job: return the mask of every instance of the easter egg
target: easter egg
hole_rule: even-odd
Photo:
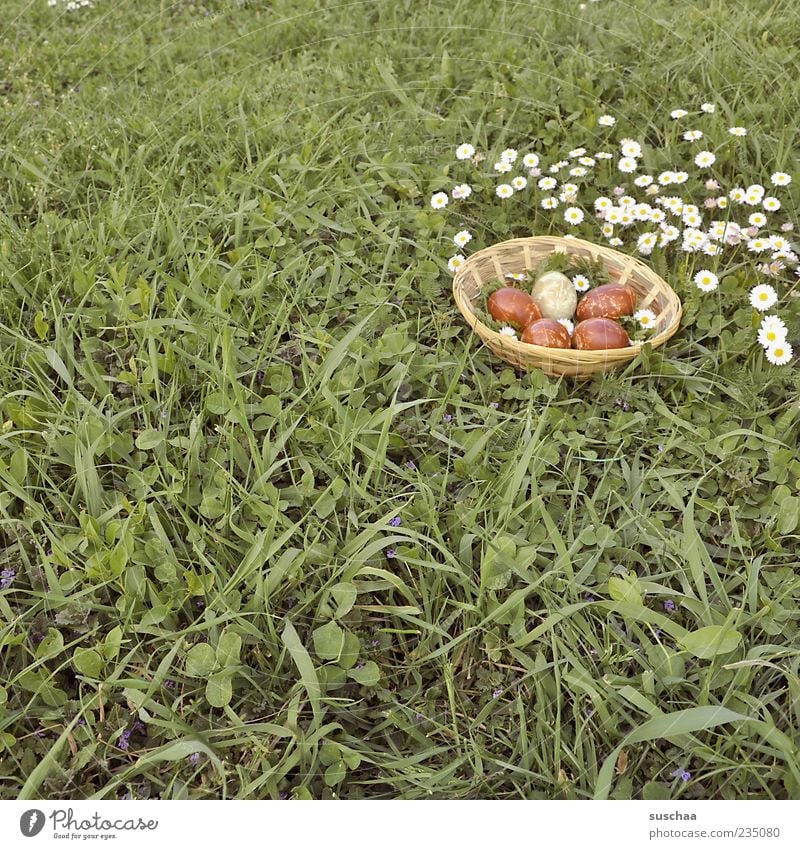
[[[630,343],[629,336],[623,327],[616,320],[600,317],[596,317],[580,321],[575,328],[572,337],[572,343],[574,348],[582,350],[602,350],[628,347]]]
[[[590,291],[578,302],[576,316],[579,321],[597,317],[614,318],[633,314],[636,304],[636,294],[631,288],[617,284],[605,284]]]
[[[532,322],[542,317],[539,308],[531,296],[519,289],[512,287],[505,287],[495,291],[489,298],[487,304],[488,311],[496,321],[513,324],[522,329]]]
[[[521,337],[523,343],[556,348],[571,348],[571,342],[569,333],[565,327],[556,320],[543,318],[528,325],[524,330]]]
[[[558,271],[550,271],[538,277],[533,286],[531,294],[533,299],[539,307],[544,318],[553,319],[570,319],[574,314],[577,302],[577,293],[573,284],[567,276]]]

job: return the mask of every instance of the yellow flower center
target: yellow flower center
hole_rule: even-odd
[[[762,292],[759,296],[759,297],[761,301],[765,301],[768,299],[768,295],[766,292]]]

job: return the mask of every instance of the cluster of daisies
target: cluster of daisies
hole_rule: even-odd
[[[687,170],[672,169],[649,173],[645,167],[643,146],[633,138],[622,138],[617,144],[607,137],[605,149],[591,153],[579,146],[546,167],[536,151],[521,152],[511,147],[502,151],[487,177],[485,167],[478,171],[476,185],[460,182],[449,192],[437,191],[430,199],[432,209],[443,210],[453,201],[464,201],[496,178],[493,191],[501,202],[521,194],[548,212],[559,210],[558,216],[570,228],[593,223],[610,246],[618,248],[629,245],[643,256],[650,256],[656,249],[717,258],[730,248],[752,255],[755,268],[769,278],[782,279],[787,269],[800,278],[800,256],[790,237],[795,225],[789,221],[776,222],[776,214],[784,207],[779,192],[793,181],[790,175],[779,170],[771,174],[768,188],[761,184],[722,186],[712,171],[722,144],[710,151],[703,129],[692,128],[677,132],[683,142],[700,147],[685,154],[694,164]],[[779,366],[791,361],[793,354],[784,323],[777,315],[764,315],[758,335],[770,362]],[[748,298],[755,309],[767,313],[780,299],[774,286],[766,283],[752,287]],[[451,238],[459,252],[450,257],[447,265],[453,274],[465,261],[464,251],[473,237],[469,229],[461,229]],[[717,273],[719,258],[711,266],[695,272],[693,282],[702,292],[711,292],[719,286]],[[487,157],[467,142],[456,149],[456,159],[477,168]],[[707,121],[716,111],[714,103],[703,103],[693,117]],[[745,126],[730,126],[725,135],[732,143],[748,134]],[[607,185],[620,182],[607,193],[586,197],[595,181]],[[612,115],[601,115],[597,123],[604,132],[618,123]],[[648,311],[636,317],[645,330],[653,325],[656,317]],[[682,122],[692,114],[682,108],[669,113],[673,121]],[[573,282],[580,293],[592,284],[579,274]],[[705,193],[699,204],[686,196],[690,191]],[[713,137],[720,138],[721,129],[711,127]]]
[[[92,0],[47,0],[47,5],[50,7],[63,6],[66,11],[76,11],[83,8],[92,8],[93,6]]]

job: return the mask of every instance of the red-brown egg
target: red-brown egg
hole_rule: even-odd
[[[629,336],[623,327],[616,320],[600,317],[587,319],[577,324],[572,336],[572,343],[574,348],[582,350],[602,350],[628,347],[630,343]]]
[[[565,327],[557,321],[552,319],[541,319],[530,324],[523,330],[521,341],[528,344],[557,348],[571,348],[571,342],[569,333]]]
[[[541,311],[531,296],[519,289],[512,287],[505,287],[495,291],[489,298],[487,305],[489,313],[496,321],[513,324],[522,329],[532,322],[541,318]]]
[[[607,318],[618,318],[622,316],[633,314],[636,306],[636,293],[629,287],[618,284],[606,284],[589,291],[577,304],[576,316],[579,321],[600,317]]]

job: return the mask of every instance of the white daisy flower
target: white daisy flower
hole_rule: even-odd
[[[515,329],[507,325],[500,328],[498,332],[502,335],[515,339],[517,338],[517,334]]]
[[[578,193],[579,188],[576,184],[572,183],[562,183],[562,190],[567,194],[573,195]]]
[[[665,171],[659,174],[657,179],[659,184],[663,186],[669,185],[675,182],[675,172],[671,171]]]
[[[522,273],[507,272],[504,278],[517,281],[526,281],[526,275]]]
[[[684,171],[678,171],[674,173],[674,182],[677,184],[681,184],[685,183],[688,179],[688,173]]]
[[[448,195],[444,192],[438,192],[432,195],[430,202],[433,209],[441,209],[447,206],[449,199]]]
[[[746,191],[740,187],[735,187],[730,190],[728,196],[730,200],[736,203],[743,203],[746,195]]]
[[[523,190],[527,185],[527,179],[522,176],[518,176],[512,179],[512,184],[513,188],[517,191]]]
[[[752,226],[759,227],[764,227],[767,223],[767,217],[762,213],[752,213],[748,218],[748,223]]]
[[[555,163],[551,165],[549,169],[548,169],[550,173],[557,173],[561,170],[570,165],[569,161],[563,160]]]
[[[706,255],[713,257],[719,255],[724,251],[721,245],[710,242],[712,241],[707,241],[702,248],[702,252]]]
[[[684,117],[689,114],[686,110],[680,109],[675,109],[670,113],[670,117],[674,119],[679,119]]]
[[[727,208],[728,204],[728,199],[724,197],[717,198],[717,208],[723,209]]]
[[[639,324],[643,328],[648,329],[652,328],[656,321],[656,315],[651,309],[643,309],[634,313],[633,317]]]
[[[572,336],[574,329],[574,323],[569,319],[558,319],[556,320],[566,328],[570,336]]]
[[[582,165],[587,167],[591,167],[596,164],[595,159],[589,156],[583,156],[578,159],[578,162]]]
[[[659,246],[663,247],[676,240],[680,237],[680,230],[676,227],[672,225],[667,225],[661,224],[661,235],[659,241]]]
[[[572,282],[575,288],[579,292],[583,292],[587,291],[590,287],[590,282],[586,275],[578,274],[572,277]]]
[[[785,342],[787,333],[785,324],[775,316],[770,316],[763,320],[758,332],[758,342],[765,348],[775,344],[779,344]],[[776,319],[779,324],[774,322],[767,323],[767,318],[771,318]]]
[[[586,154],[586,148],[580,147],[569,152],[568,156],[571,158],[577,158],[582,156]]]
[[[707,241],[707,235],[702,231],[695,228],[685,228],[682,235],[683,236],[682,249],[687,252],[695,252],[701,250]]]
[[[584,213],[580,208],[574,207],[568,207],[564,213],[564,220],[568,223],[574,225],[580,224],[584,219]]]
[[[557,184],[557,182],[554,178],[550,177],[542,177],[537,184],[540,189],[545,190],[551,190],[555,188]]]
[[[771,179],[772,184],[776,186],[785,186],[791,183],[792,179],[790,175],[786,173],[782,172],[776,172],[772,174]]]
[[[646,187],[653,183],[653,177],[649,175],[638,175],[634,180],[634,184],[639,187]]]
[[[546,210],[552,210],[558,207],[560,201],[555,197],[544,197],[541,202],[541,207]]]
[[[706,190],[711,191],[717,191],[720,187],[718,181],[713,179],[709,179],[705,181],[705,186]]]
[[[620,149],[623,157],[630,158],[637,158],[641,156],[642,152],[641,146],[637,141],[626,138],[620,142]]]
[[[602,196],[597,198],[594,202],[595,210],[599,212],[603,211],[604,212],[610,209],[614,205],[610,198]]]
[[[747,246],[749,251],[755,253],[760,253],[766,251],[769,247],[769,243],[767,239],[757,237],[749,240]]]
[[[743,137],[747,135],[747,129],[740,126],[736,126],[729,128],[729,134],[739,137]]]
[[[527,153],[523,158],[523,163],[524,167],[529,168],[534,168],[538,167],[540,162],[540,158],[537,154],[533,153]]]
[[[509,148],[504,150],[501,154],[501,161],[511,164],[515,162],[517,158],[518,154],[516,149]]]
[[[618,202],[620,206],[625,207],[632,207],[636,205],[636,199],[629,195],[623,195]]]
[[[748,187],[746,191],[747,195],[752,195],[759,196],[759,201],[764,198],[765,193],[765,189],[763,185],[757,184],[753,184]]]
[[[469,197],[472,193],[472,187],[468,184],[460,184],[455,187],[452,191],[452,195],[454,199],[465,199]]]
[[[783,236],[775,234],[768,237],[768,245],[775,251],[785,252],[791,250],[791,244],[788,239]]]
[[[766,350],[765,354],[770,363],[774,365],[783,365],[787,363],[792,359],[793,353],[792,346],[787,342],[780,342],[769,346]]]
[[[619,247],[625,245],[622,239],[618,237],[614,237],[609,240],[609,245],[615,247]]]
[[[706,102],[701,105],[700,109],[704,112],[709,114],[713,114],[716,108],[713,103]]]
[[[601,234],[606,238],[611,238],[614,234],[614,228],[613,224],[609,223],[604,223],[601,228]]]
[[[577,166],[569,170],[570,176],[577,177],[585,176],[588,172],[586,168],[582,166]]]
[[[624,157],[619,160],[618,165],[619,170],[625,173],[631,173],[635,172],[638,166],[638,163],[636,159],[632,157]]]
[[[710,167],[716,161],[716,157],[711,151],[702,151],[695,156],[694,161],[697,166],[701,168]]]
[[[687,227],[698,228],[702,225],[703,221],[702,216],[697,213],[684,211],[682,217],[682,221]]]
[[[637,250],[644,255],[650,255],[657,244],[658,240],[658,234],[650,232],[639,235],[637,242]]]
[[[665,220],[666,216],[662,209],[658,209],[652,208],[649,215],[648,220],[654,223],[660,223]]]
[[[599,160],[607,160],[613,158],[613,154],[608,152],[602,151],[595,153],[595,158]]]
[[[633,214],[637,221],[649,221],[652,208],[648,203],[638,203],[632,209]]]
[[[683,134],[683,139],[689,141],[695,141],[701,139],[703,136],[703,132],[698,130],[693,130],[687,131]]]
[[[616,122],[616,118],[610,115],[603,115],[598,118],[598,125],[608,127],[614,126]]]
[[[773,197],[765,197],[762,204],[764,209],[771,212],[778,211],[781,207],[781,202],[777,198]]]
[[[448,267],[450,271],[454,273],[465,261],[465,257],[461,254],[457,254],[448,259]]]
[[[511,185],[507,184],[499,184],[495,190],[496,195],[501,199],[505,199],[513,195],[514,191]]]
[[[453,237],[453,241],[456,246],[460,248],[464,248],[468,242],[472,239],[472,234],[467,230],[460,231]]]
[[[774,288],[768,284],[760,284],[751,289],[749,296],[750,304],[756,309],[763,312],[771,308],[778,301],[778,295]]]
[[[494,170],[499,173],[506,173],[512,170],[512,166],[510,162],[500,161],[494,164]]]
[[[711,291],[717,288],[719,282],[717,276],[709,270],[705,269],[699,271],[695,274],[693,279],[697,287],[703,291]]]
[[[645,193],[649,196],[657,195],[660,190],[658,185],[652,184],[647,187]]]
[[[616,207],[612,207],[607,210],[606,215],[606,221],[611,224],[616,224],[621,222],[622,217],[623,213],[623,209]]]
[[[459,146],[456,150],[456,158],[459,160],[467,160],[472,158],[475,153],[475,149],[473,145],[466,143]]]

